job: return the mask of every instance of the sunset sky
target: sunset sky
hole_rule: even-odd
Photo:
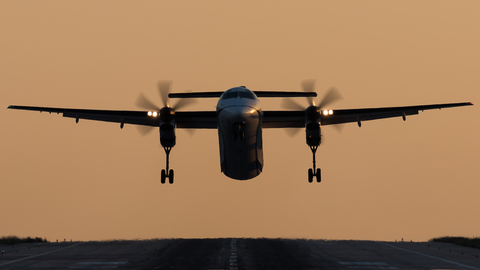
[[[445,235],[480,236],[480,123],[478,107],[480,99],[480,1],[207,1],[4,1],[0,2],[0,235],[35,236],[57,239],[89,240],[186,237],[291,237],[333,239],[393,240],[402,238],[417,241]],[[164,79],[173,80],[172,91],[216,91],[242,85],[252,90],[300,91],[301,80],[315,79],[319,97],[332,85],[340,90],[345,99],[332,105],[330,109],[344,109],[463,102],[473,102],[476,106],[427,111],[415,116],[365,122],[360,129],[356,123],[347,124],[340,135],[332,126],[322,128],[324,141],[317,153],[317,163],[322,169],[322,183],[307,183],[307,173],[312,157],[302,132],[291,139],[282,129],[268,129],[263,131],[265,167],[261,175],[249,181],[236,181],[221,174],[217,130],[198,130],[192,137],[185,130],[177,130],[177,144],[171,154],[171,166],[175,171],[175,184],[160,184],[160,171],[165,165],[165,156],[156,131],[142,138],[132,124],[120,129],[119,124],[64,118],[60,115],[6,109],[8,105],[23,105],[89,109],[142,110],[133,104],[140,92],[161,104],[156,88],[157,82]],[[203,99],[185,110],[215,110],[216,99]],[[261,99],[263,110],[279,110],[281,99]]]

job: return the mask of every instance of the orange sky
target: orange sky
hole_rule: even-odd
[[[311,154],[302,133],[291,139],[281,130],[264,130],[265,169],[258,178],[242,182],[229,179],[220,172],[217,130],[199,130],[191,138],[186,131],[177,131],[177,145],[172,151],[171,166],[175,171],[175,185],[160,185],[160,174],[166,160],[156,131],[142,138],[130,124],[121,130],[117,124],[69,119],[43,113],[7,110],[9,104],[78,108],[138,110],[133,103],[140,91],[160,103],[156,95],[157,80],[174,80],[173,91],[210,91],[244,85],[253,90],[300,90],[300,80],[316,78],[318,95],[335,85],[346,99],[333,105],[333,109],[413,105],[470,101],[478,104],[480,96],[480,1],[305,1],[0,1],[0,8],[0,112],[0,208],[0,234],[81,240],[181,237],[289,237],[384,240],[407,239],[422,240],[445,235],[478,236],[480,227],[479,202],[480,121],[477,106],[429,111],[410,117],[404,122],[399,118],[366,122],[359,129],[355,123],[347,124],[340,135],[331,127],[323,128],[324,142],[316,155],[324,177],[322,184],[308,184],[307,171],[311,164]],[[188,110],[213,110],[217,100],[203,100]],[[279,109],[280,99],[264,99],[263,110]]]

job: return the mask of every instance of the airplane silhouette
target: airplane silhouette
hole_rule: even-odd
[[[176,144],[175,129],[218,129],[221,171],[227,176],[237,180],[246,180],[251,179],[259,175],[263,169],[262,128],[290,128],[305,129],[306,141],[312,152],[313,158],[313,168],[308,169],[308,180],[311,184],[314,178],[321,183],[321,169],[316,167],[315,155],[318,147],[321,143],[321,126],[338,125],[351,122],[356,122],[360,128],[363,121],[397,117],[402,117],[405,122],[407,116],[418,114],[420,111],[474,105],[470,102],[411,106],[330,110],[327,105],[342,98],[337,89],[331,88],[317,105],[314,100],[317,95],[313,88],[314,80],[307,80],[302,82],[303,92],[265,91],[253,91],[243,86],[231,88],[225,91],[205,92],[170,93],[171,81],[160,81],[158,89],[164,107],[159,107],[140,94],[136,102],[137,106],[144,108],[148,111],[94,110],[10,105],[7,109],[27,110],[63,114],[63,117],[74,118],[77,123],[82,119],[120,123],[120,129],[126,124],[144,126],[139,131],[144,134],[155,128],[159,128],[160,142],[166,153],[166,169],[161,170],[161,184],[165,183],[167,177],[171,185],[174,180],[174,171],[169,168],[169,155],[171,150]],[[271,98],[274,97],[288,98],[299,97],[306,97],[309,103],[307,108],[290,99],[285,99],[281,105],[288,110],[272,111],[262,111],[259,98]],[[176,111],[194,102],[194,98],[219,98],[217,104],[216,111]],[[170,106],[168,98],[180,99],[175,105]]]

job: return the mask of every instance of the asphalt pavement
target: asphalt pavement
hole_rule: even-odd
[[[480,249],[464,247],[448,243],[414,242],[394,242],[335,240],[275,239],[223,238],[219,239],[169,239],[129,241],[81,242],[67,242],[34,244],[0,245],[3,254],[0,258],[0,269],[229,269],[233,270],[242,269],[476,269],[480,270]]]

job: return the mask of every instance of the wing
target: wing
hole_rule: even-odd
[[[122,128],[124,124],[129,124],[159,127],[159,121],[157,117],[148,116],[148,111],[129,111],[107,110],[74,109],[66,108],[39,107],[29,106],[23,106],[9,105],[8,109],[28,110],[61,114],[65,117],[71,118],[75,118],[77,122],[81,119],[120,123]],[[216,112],[175,112],[177,127],[180,128],[216,128]]]
[[[360,125],[362,121],[368,121],[372,120],[396,117],[405,117],[409,115],[414,115],[419,113],[419,111],[465,106],[474,105],[470,102],[464,102],[462,103],[457,103],[439,104],[414,106],[396,107],[370,108],[337,110],[333,110],[331,114],[324,115],[322,112],[321,117],[321,125],[332,125],[352,122],[356,122]],[[262,126],[264,128],[299,128],[305,126],[305,111],[264,111]]]
[[[175,121],[177,128],[192,129],[217,129],[217,115],[215,111],[198,111],[196,112],[190,111],[186,112],[175,112]]]

